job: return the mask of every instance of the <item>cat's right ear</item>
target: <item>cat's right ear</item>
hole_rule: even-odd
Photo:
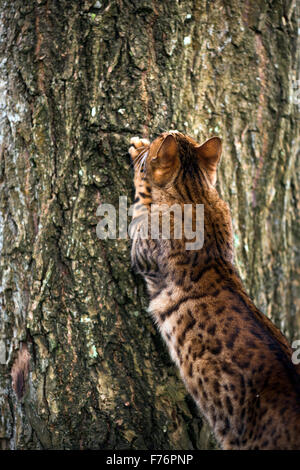
[[[209,139],[204,143],[196,148],[198,158],[202,167],[204,167],[208,174],[210,180],[213,185],[216,183],[217,169],[221,157],[222,149],[222,140],[218,137],[213,137]]]

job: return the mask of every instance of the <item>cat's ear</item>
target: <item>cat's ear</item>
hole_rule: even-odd
[[[208,174],[210,180],[212,184],[216,184],[216,175],[218,164],[220,160],[222,151],[222,140],[218,137],[212,137],[204,143],[196,148],[197,155],[199,159],[201,167],[204,167]]]
[[[163,168],[169,168],[173,166],[175,162],[178,155],[178,146],[176,140],[172,135],[168,135],[163,141],[157,153],[157,155],[155,159],[160,167]]]
[[[173,135],[168,134],[163,140],[159,138],[154,141],[150,147],[150,157],[152,177],[155,183],[160,186],[164,186],[169,183],[174,175],[178,169],[180,163],[178,146],[176,140]]]

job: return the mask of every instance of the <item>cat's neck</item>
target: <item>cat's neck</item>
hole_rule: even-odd
[[[199,263],[206,264],[213,258],[220,258],[232,265],[234,260],[233,235],[230,210],[226,202],[221,199],[217,191],[213,188],[198,193],[197,199],[192,201],[179,195],[176,187],[171,186],[163,189],[156,187],[152,187],[152,203],[158,206],[163,205],[171,206],[177,204],[181,206],[184,211],[184,205],[203,205],[204,223],[202,227],[204,237],[203,242],[203,246],[199,251]]]

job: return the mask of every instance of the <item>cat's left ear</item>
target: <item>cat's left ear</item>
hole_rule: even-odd
[[[218,137],[212,137],[204,143],[196,148],[197,155],[200,161],[200,164],[207,172],[210,180],[213,185],[216,183],[217,169],[221,157],[222,149],[222,140]]]

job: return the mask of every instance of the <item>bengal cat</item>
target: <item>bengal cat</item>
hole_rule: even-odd
[[[300,449],[300,375],[291,360],[292,350],[286,339],[273,323],[257,309],[245,291],[234,264],[233,255],[233,238],[230,212],[227,205],[219,196],[215,188],[217,168],[221,155],[221,140],[215,136],[200,146],[192,139],[176,131],[162,133],[151,145],[146,139],[132,138],[130,152],[135,168],[134,180],[136,192],[131,231],[132,245],[132,262],[135,269],[145,277],[150,299],[149,309],[169,349],[172,358],[178,366],[185,385],[209,423],[222,449]],[[202,247],[195,250],[186,250],[186,238],[176,239],[174,235],[175,217],[171,218],[171,239],[152,238],[150,233],[143,234],[143,228],[147,222],[151,224],[151,207],[155,205],[169,207],[175,203],[180,204],[204,205],[204,242]]]

